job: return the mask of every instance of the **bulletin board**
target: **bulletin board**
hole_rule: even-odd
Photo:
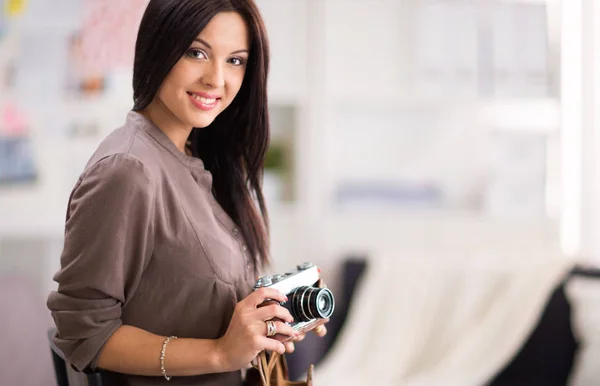
[[[0,9],[0,134],[0,186],[38,183],[43,172],[44,156],[52,156],[46,149],[40,154],[36,143],[94,142],[98,141],[107,129],[104,125],[106,116],[121,114],[124,108],[123,102],[131,103],[130,75],[132,70],[136,34],[147,0],[4,0]],[[53,174],[44,179],[59,177]]]
[[[108,133],[121,125],[133,104],[131,83],[136,34],[148,0],[0,0],[0,123],[0,235],[43,233],[61,234],[64,224],[64,216],[70,192],[97,146]]]

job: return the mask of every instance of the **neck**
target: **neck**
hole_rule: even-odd
[[[186,147],[186,143],[193,128],[193,127],[182,123],[160,100],[156,99],[144,109],[139,112],[154,123],[158,128],[164,132],[180,151],[187,154]]]

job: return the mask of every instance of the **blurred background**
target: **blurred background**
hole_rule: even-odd
[[[520,351],[544,310],[544,303],[574,267],[591,272],[600,264],[600,151],[600,119],[595,109],[600,89],[600,2],[593,0],[258,0],[271,40],[272,59],[269,86],[272,141],[266,163],[265,190],[271,215],[273,270],[285,270],[305,260],[319,264],[331,289],[340,294],[347,288],[348,262],[386,261],[391,270],[407,271],[407,262],[427,261],[446,272],[461,272],[467,282],[474,266],[532,274],[548,269],[543,286],[522,287],[538,300],[538,307],[523,326],[523,333],[486,374],[498,373]],[[44,306],[47,292],[56,288],[51,276],[59,269],[67,199],[76,179],[99,142],[122,122],[132,105],[131,75],[136,30],[148,0],[2,0],[0,10],[0,300],[0,320],[9,324],[0,330],[0,336],[23,348],[22,334],[38,336],[29,352],[0,349],[0,368],[10,363],[29,363],[41,373],[51,371],[49,359],[31,364],[31,352],[49,354],[44,330],[53,324]],[[588,307],[600,323],[599,284],[588,294],[597,305]],[[407,282],[393,294],[412,291]],[[343,318],[357,317],[343,307]],[[408,384],[397,376],[389,384]],[[25,329],[23,320],[37,321]],[[539,263],[533,271],[527,262]]]

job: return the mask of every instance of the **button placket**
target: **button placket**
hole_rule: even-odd
[[[241,248],[242,250],[242,255],[246,263],[246,267],[249,272],[253,272],[253,266],[252,262],[248,257],[248,248],[246,244],[242,244]],[[240,233],[239,228],[235,227],[231,230],[232,235],[237,239],[239,239]]]
[[[242,246],[243,256],[246,260],[246,266],[248,271],[252,271],[252,269],[253,269],[251,260],[248,258],[247,247],[245,244]]]

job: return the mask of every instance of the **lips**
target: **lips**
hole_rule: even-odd
[[[215,95],[199,92],[188,92],[187,93],[193,105],[198,108],[204,111],[212,110],[219,102],[221,98]]]

